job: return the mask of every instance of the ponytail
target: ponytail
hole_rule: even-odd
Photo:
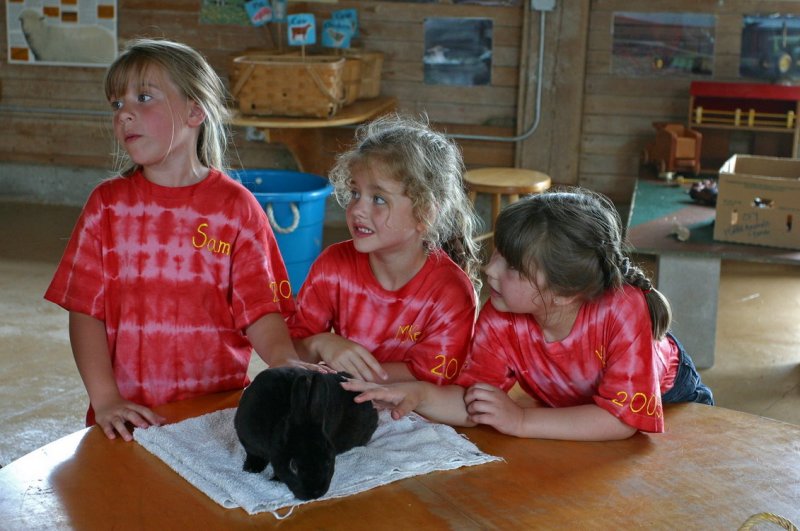
[[[640,267],[632,264],[627,256],[623,256],[619,261],[617,267],[621,277],[624,282],[640,289],[644,294],[651,320],[651,327],[654,339],[661,339],[669,330],[672,318],[671,307],[668,301],[663,294],[653,287],[651,281],[645,274]]]

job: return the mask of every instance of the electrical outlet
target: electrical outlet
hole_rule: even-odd
[[[533,10],[542,11],[551,11],[555,8],[556,0],[531,0],[531,6]]]

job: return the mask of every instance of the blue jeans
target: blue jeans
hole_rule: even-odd
[[[714,406],[713,394],[709,387],[704,384],[691,358],[686,352],[682,344],[670,333],[666,334],[674,341],[679,350],[679,366],[673,387],[662,396],[662,403],[696,402]]]

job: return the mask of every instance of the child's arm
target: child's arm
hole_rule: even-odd
[[[109,439],[115,439],[117,433],[126,441],[132,440],[132,435],[125,422],[141,428],[160,424],[166,420],[147,408],[124,399],[120,394],[114,377],[104,323],[86,314],[70,311],[69,316],[69,330],[71,344],[77,367],[85,386],[95,413],[95,420]]]
[[[347,372],[354,377],[369,381],[386,381],[390,376],[385,369],[366,348],[355,342],[330,332],[326,332],[295,340],[295,346],[301,358],[305,361],[312,363],[323,361],[334,370]],[[397,374],[396,370],[392,369],[392,374]]]
[[[475,423],[491,425],[500,432],[520,437],[569,440],[596,441],[626,439],[638,430],[626,424],[610,413],[594,404],[558,408],[538,407],[522,407],[518,404],[501,389],[487,384],[478,383],[470,387],[465,394],[464,398],[470,418]]]
[[[487,384],[475,384],[467,390],[457,385],[439,386],[421,381],[382,386],[356,380],[351,380],[342,384],[345,389],[362,393],[354,400],[361,402],[372,400],[379,409],[390,409],[392,418],[397,419],[414,411],[433,421],[456,426],[473,426],[477,424],[488,424],[503,433],[520,437],[591,441],[625,439],[637,431],[601,408],[593,404],[561,408],[535,407],[521,407],[501,389]]]
[[[470,419],[465,406],[464,396],[465,388],[455,385],[440,386],[424,381],[405,382],[382,386],[358,380],[350,380],[341,384],[345,389],[362,393],[355,398],[356,402],[372,401],[378,409],[390,409],[392,418],[398,419],[414,411],[433,421],[459,426],[473,426],[477,424]]]
[[[290,364],[296,364],[300,361],[283,317],[280,313],[269,313],[254,321],[245,331],[248,339],[256,352],[268,366],[272,367]]]
[[[417,377],[412,373],[407,363],[400,361],[402,362],[387,362],[381,364],[383,370],[386,374],[385,383],[389,383],[412,382],[417,381]]]

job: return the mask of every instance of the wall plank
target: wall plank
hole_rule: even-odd
[[[513,137],[538,118],[539,128],[529,139],[519,142],[460,141],[468,166],[516,165],[548,172],[557,183],[583,185],[600,191],[623,203],[628,200],[637,174],[640,152],[653,135],[652,121],[684,121],[688,110],[688,87],[693,79],[739,81],[740,29],[743,14],[761,13],[800,14],[800,1],[779,0],[559,0],[556,9],[546,14],[541,106],[537,117],[535,95],[541,14],[527,11],[527,0],[516,7],[455,4],[447,0],[422,4],[365,0],[340,0],[336,4],[304,2],[290,4],[293,10],[315,12],[323,20],[331,10],[353,7],[359,10],[364,47],[384,52],[383,92],[397,97],[401,111],[426,113],[435,125],[454,133],[485,134]],[[102,94],[103,68],[13,65],[7,64],[5,9],[1,9],[0,22],[0,161],[10,161],[110,168],[112,145],[108,122],[108,106]],[[612,72],[612,17],[618,11],[710,13],[716,17],[714,73],[711,77],[683,76],[664,78],[625,76]],[[137,36],[169,37],[199,48],[226,80],[231,59],[247,48],[271,48],[276,39],[272,29],[199,24],[200,0],[119,0],[119,44]],[[490,17],[494,24],[492,85],[484,87],[438,87],[425,85],[422,58],[424,51],[423,23],[429,17]],[[246,140],[244,129],[234,128],[233,160],[236,165],[292,168],[293,162],[283,148]]]
[[[489,131],[500,136],[511,136],[515,127],[519,73],[522,7],[456,5],[446,1],[428,4],[411,4],[365,0],[341,0],[335,4],[296,2],[290,4],[291,12],[313,12],[323,21],[333,9],[355,8],[359,10],[361,46],[385,53],[382,93],[398,97],[400,111],[427,114],[435,126],[455,132]],[[104,68],[91,68],[15,65],[7,64],[5,8],[0,16],[2,46],[0,66],[0,118],[6,126],[0,134],[0,160],[111,168],[112,138],[108,132],[109,110],[102,88]],[[199,49],[227,82],[230,60],[244,49],[272,49],[277,39],[274,25],[261,28],[199,24],[200,0],[119,0],[118,37],[121,45],[135,37],[162,37],[181,41]],[[492,85],[483,87],[448,87],[425,85],[422,58],[425,52],[423,24],[430,17],[485,17],[494,20]],[[236,166],[293,167],[294,162],[282,147],[246,140],[244,129],[235,127],[232,163]],[[514,144],[467,141],[461,143],[468,166],[513,165]]]
[[[687,122],[689,87],[692,80],[742,81],[739,74],[742,15],[760,13],[800,14],[800,2],[785,1],[713,0],[592,0],[588,32],[585,94],[582,115],[583,131],[580,142],[580,164],[579,183],[606,193],[619,202],[628,202],[639,170],[639,159],[642,149],[654,136],[652,121],[668,121]],[[612,24],[614,11],[648,12],[689,12],[708,13],[716,16],[715,49],[713,76],[637,77],[614,74],[611,70]]]

